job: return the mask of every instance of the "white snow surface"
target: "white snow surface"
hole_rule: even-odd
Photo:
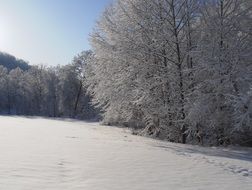
[[[188,145],[177,144],[155,140],[137,136],[131,135],[129,130],[113,127],[102,126],[97,123],[89,123],[72,120],[57,120],[38,118],[10,117],[0,116],[0,190],[174,190],[178,189],[195,190],[211,190],[215,189],[226,190],[252,190],[252,149],[246,148],[210,148]]]

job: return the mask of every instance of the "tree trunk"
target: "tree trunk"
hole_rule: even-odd
[[[177,64],[179,79],[179,88],[180,104],[181,108],[180,109],[180,120],[184,120],[185,119],[184,104],[184,91],[183,82],[182,65],[182,59],[181,50],[179,42],[179,32],[177,27],[177,23],[175,9],[174,1],[172,0],[171,5],[173,21],[173,25],[174,31],[173,31],[175,39],[176,52],[177,56]],[[181,136],[181,140],[184,145],[186,142],[186,137],[185,130],[186,132],[186,127],[184,123],[182,123],[182,126],[180,130]]]
[[[81,93],[82,89],[82,83],[80,80],[80,84],[76,99],[75,103],[74,112],[74,116],[76,116],[77,112],[78,105]]]

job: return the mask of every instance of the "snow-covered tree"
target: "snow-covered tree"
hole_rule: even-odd
[[[194,98],[191,98],[191,102],[190,113],[188,117],[190,121],[190,130],[191,134],[199,131],[204,135],[206,139],[216,144],[229,144],[235,135],[234,129],[238,112],[234,112],[234,105],[238,104],[231,102],[235,99],[237,101],[240,95],[247,94],[250,88],[249,83],[251,83],[251,29],[248,24],[249,18],[248,12],[252,8],[245,8],[242,0],[220,0],[216,1],[208,1],[204,3],[201,8],[201,12],[200,25],[201,29],[200,42],[197,48],[198,61],[195,70],[195,81],[197,84],[193,94]]]
[[[7,111],[8,97],[8,72],[7,68],[3,67],[4,66],[0,66],[0,112],[2,113]]]
[[[74,58],[73,63],[60,67],[51,67],[49,68],[42,65],[36,66],[29,66],[28,70],[22,70],[18,67],[9,71],[6,67],[0,66],[0,113],[23,115],[34,115],[54,117],[60,117],[60,116],[84,119],[91,119],[97,116],[98,112],[91,104],[90,98],[86,91],[84,84],[85,83],[85,79],[83,70],[90,53],[92,52],[88,51],[82,53]]]
[[[196,138],[207,143],[218,144],[234,143],[233,138],[238,133],[233,130],[240,117],[234,105],[245,95],[249,93],[251,77],[251,10],[246,0],[214,0],[208,1],[186,0],[118,0],[108,7],[99,21],[90,38],[94,53],[93,58],[87,69],[87,79],[89,86],[89,91],[92,95],[94,103],[103,109],[104,122],[110,124],[117,124],[143,128],[142,133],[155,136],[177,142],[194,142]]]
[[[95,31],[92,36],[91,40],[95,53],[94,72],[97,77],[94,94],[97,101],[105,110],[105,120],[116,120],[120,122],[129,121],[135,114],[137,109],[142,118],[140,123],[145,123],[146,127],[145,132],[157,135],[162,133],[164,137],[179,142],[185,142],[186,136],[185,115],[186,117],[185,104],[186,88],[185,83],[188,71],[185,71],[191,61],[190,53],[192,50],[193,27],[195,26],[195,13],[197,1],[181,1],[175,0],[163,1],[162,0],[150,1],[126,0],[128,1],[119,1],[107,9],[99,22]],[[159,117],[160,122],[153,122]]]

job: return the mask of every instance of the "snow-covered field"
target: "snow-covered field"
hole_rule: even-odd
[[[235,148],[231,149],[209,148],[204,148],[196,146],[174,144],[132,135],[127,130],[113,127],[100,126],[96,123],[88,123],[70,120],[66,121],[37,118],[5,117],[0,117],[0,190],[113,190],[174,190],[178,189],[195,190],[199,189],[206,190],[220,189],[221,190],[252,190],[252,149],[244,149]]]

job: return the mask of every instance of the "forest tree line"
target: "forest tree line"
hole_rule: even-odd
[[[9,71],[18,67],[23,70],[28,70],[30,67],[29,63],[21,59],[17,59],[16,57],[9,54],[8,53],[0,52],[0,65],[4,66]]]
[[[226,145],[231,144],[252,145],[252,8],[252,1],[247,0],[117,0],[105,10],[98,22],[90,38],[93,54],[85,70],[85,74],[89,91],[93,99],[93,103],[103,111],[103,122],[107,124],[128,126],[137,129],[140,134],[149,135],[174,142],[187,143],[195,143],[213,145]]]
[[[42,65],[32,66],[25,61],[16,59],[15,57],[8,54],[0,53],[0,114],[21,115],[37,116],[60,117],[66,117],[84,119],[98,119],[98,113],[94,107],[90,104],[90,98],[85,89],[84,85],[83,68],[85,64],[86,58],[90,52],[83,52],[74,58],[72,63],[65,66],[47,67]]]

